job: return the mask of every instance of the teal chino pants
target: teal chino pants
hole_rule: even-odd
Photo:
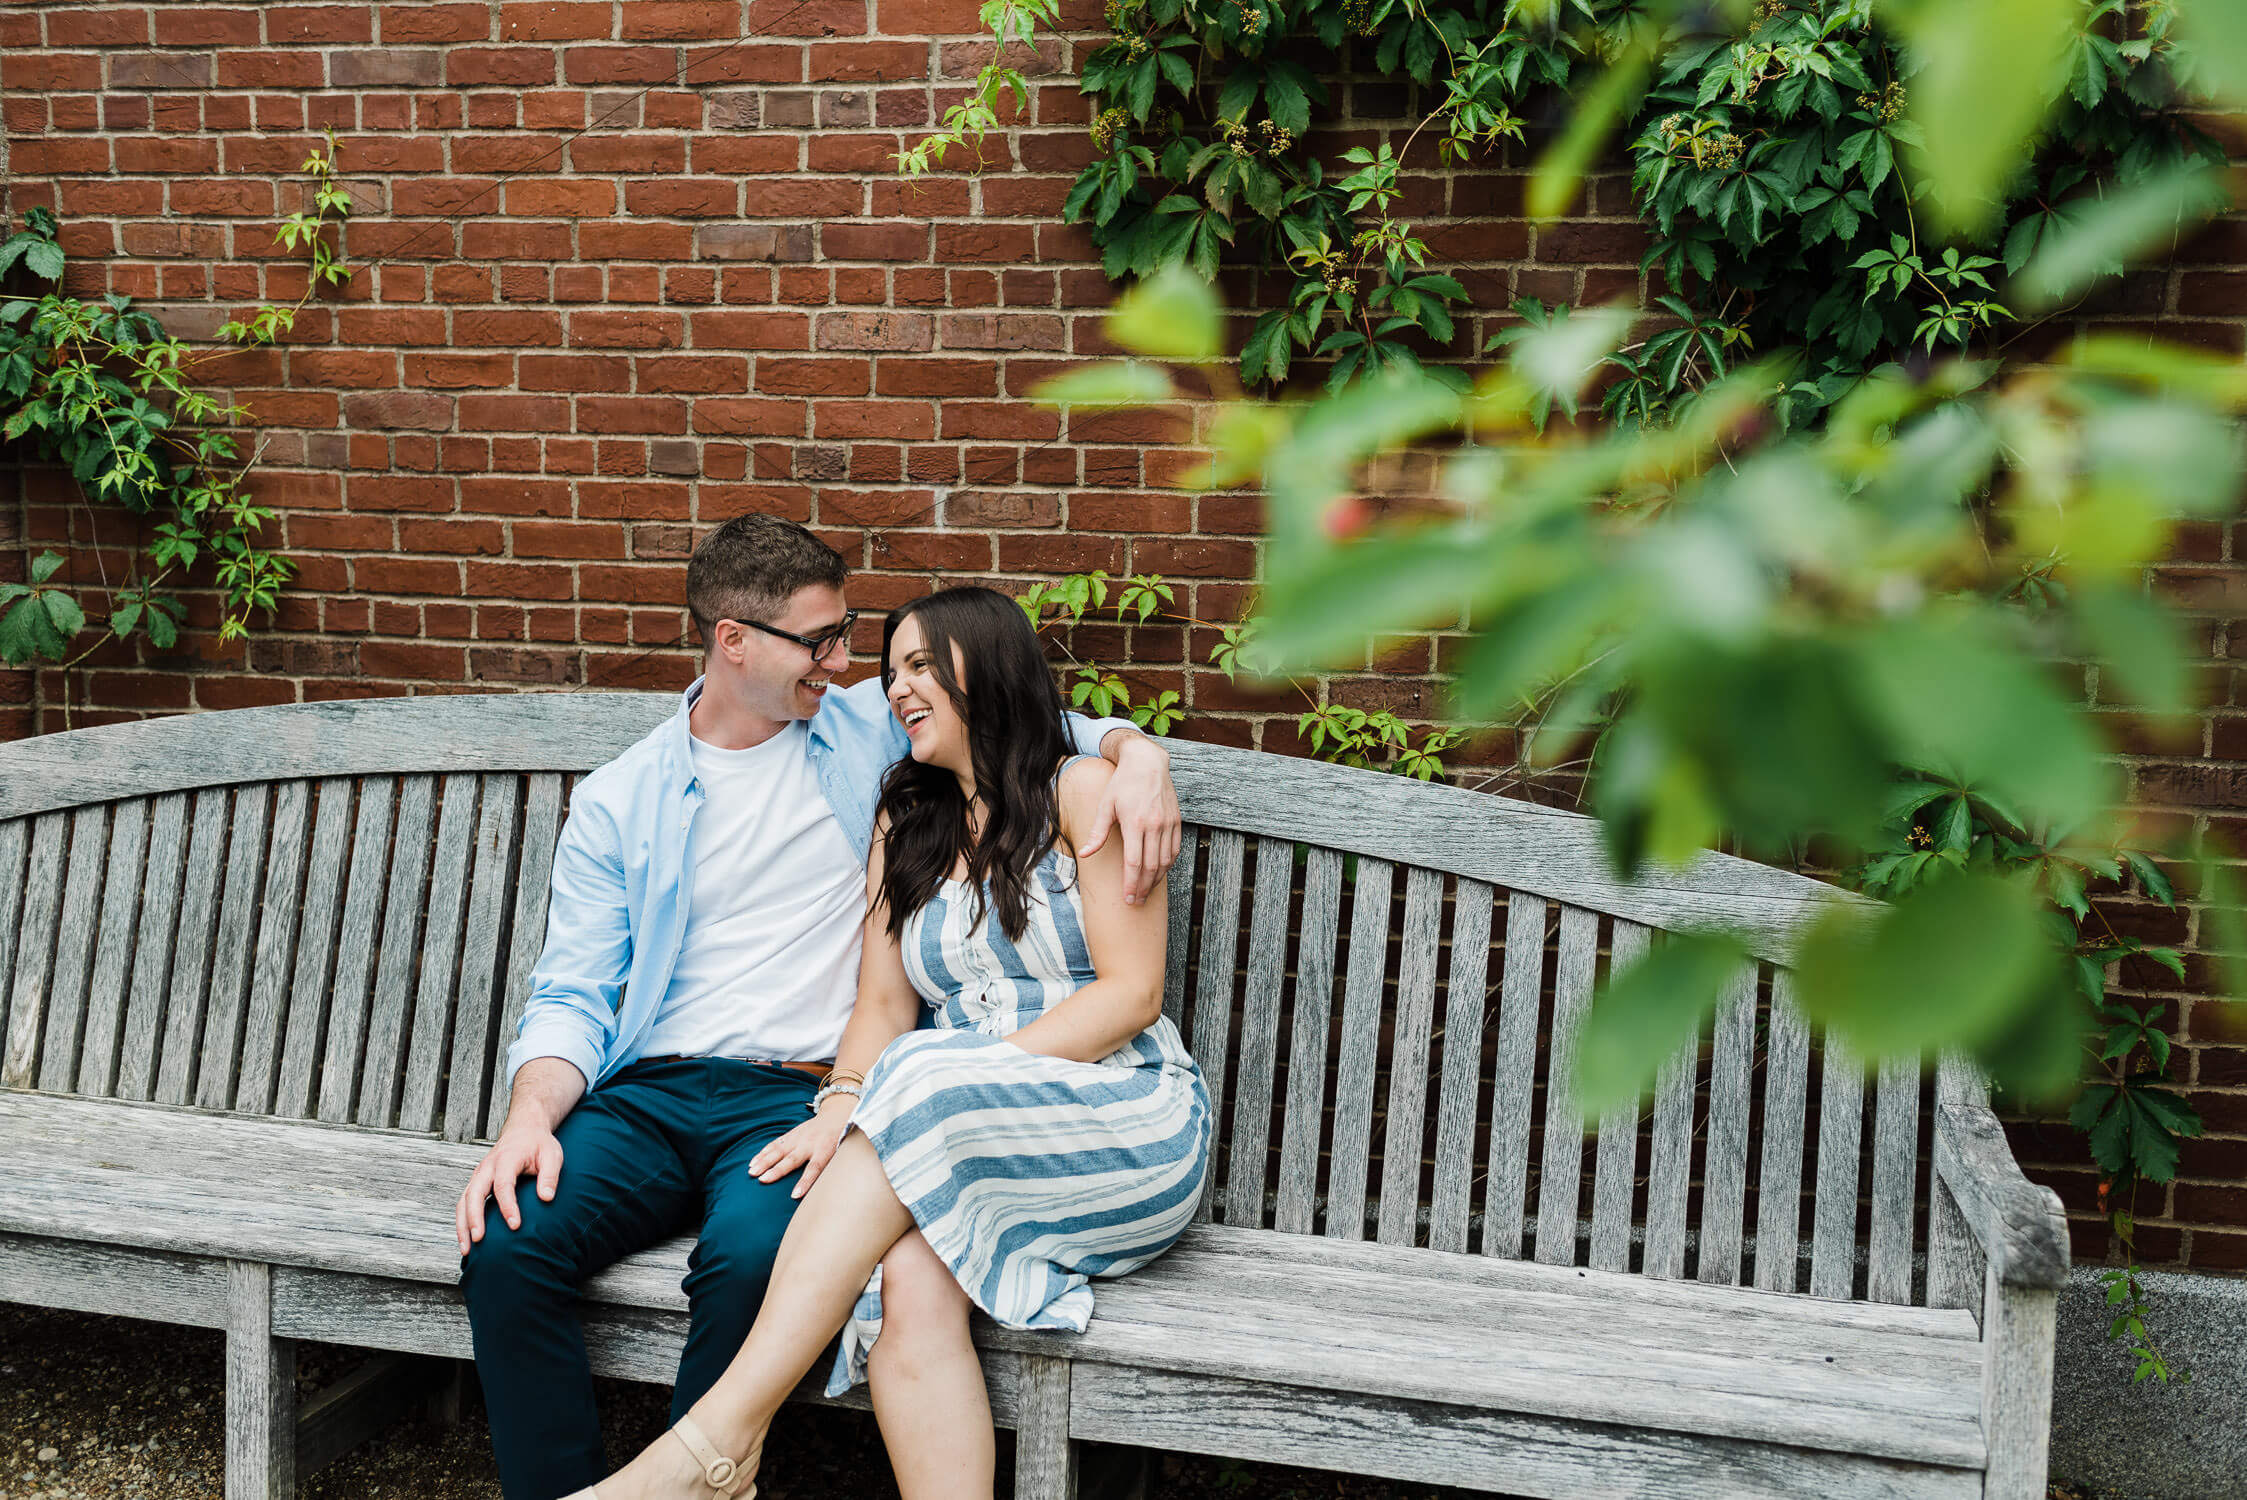
[[[815,1079],[800,1071],[727,1058],[631,1064],[585,1096],[557,1131],[564,1159],[553,1201],[539,1201],[531,1177],[519,1183],[520,1228],[510,1230],[495,1203],[487,1204],[484,1237],[464,1256],[462,1281],[503,1493],[510,1500],[550,1500],[595,1482],[607,1472],[577,1294],[582,1281],[626,1256],[684,1231],[698,1234],[683,1287],[690,1301],[690,1323],[672,1400],[674,1420],[706,1392],[738,1351],[762,1301],[779,1243],[794,1211],[797,1173],[767,1185],[748,1174],[748,1162],[762,1147],[807,1119]]]

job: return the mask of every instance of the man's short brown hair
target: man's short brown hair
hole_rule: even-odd
[[[693,551],[687,568],[686,603],[707,646],[716,620],[748,620],[768,623],[784,612],[790,599],[802,588],[819,585],[841,588],[849,571],[841,555],[798,523],[762,514],[749,514],[732,518],[703,539]]]

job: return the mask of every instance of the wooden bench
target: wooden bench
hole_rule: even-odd
[[[1223,1127],[1202,1222],[1150,1269],[1101,1287],[1084,1337],[981,1331],[997,1419],[1017,1430],[1018,1497],[1074,1494],[1073,1439],[1238,1456],[1535,1496],[2042,1496],[2055,1303],[2068,1255],[2057,1199],[2026,1183],[1966,1069],[1860,1068],[1805,1027],[1782,966],[1825,886],[1721,856],[1634,885],[1609,874],[1590,820],[1513,801],[1253,752],[1177,744],[1173,769],[1194,835],[1172,875],[1168,1005],[1204,1066]],[[295,1473],[367,1430],[338,1395],[301,1429],[293,1413],[293,1339],[420,1355],[467,1355],[450,1206],[504,1107],[495,1059],[515,1027],[541,937],[551,854],[573,782],[674,711],[670,695],[442,697],[246,710],[95,729],[0,747],[0,1296],[227,1330],[229,1497],[289,1496]],[[1643,952],[1657,930],[1724,920],[1757,949],[1705,1036],[1666,1066],[1650,1109],[1608,1114],[1587,1138],[1566,1095],[1567,1059],[1598,974]],[[684,1240],[632,1258],[588,1285],[588,1324],[601,1371],[667,1382],[683,1336]]]

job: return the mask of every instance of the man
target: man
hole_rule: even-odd
[[[747,1168],[760,1148],[804,1121],[855,999],[867,851],[880,778],[909,745],[874,680],[846,690],[832,680],[849,662],[844,560],[800,525],[754,514],[725,523],[697,546],[687,570],[686,599],[706,647],[705,675],[687,689],[678,715],[580,784],[556,852],[546,943],[509,1061],[512,1103],[498,1141],[475,1170],[455,1210],[466,1298],[503,1489],[509,1500],[546,1500],[594,1483],[606,1470],[575,1289],[617,1259],[691,1227],[699,1234],[684,1283],[691,1319],[675,1388],[673,1420],[703,1394],[739,1348],[757,1311],[804,1172],[761,1183]],[[1071,720],[1081,744],[1117,762],[1108,824],[1121,831],[1135,900],[1160,877],[1178,848],[1178,816],[1164,752],[1123,722]]]

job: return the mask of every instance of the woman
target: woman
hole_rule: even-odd
[[[1211,1122],[1201,1075],[1161,1007],[1165,900],[1126,905],[1118,843],[1076,860],[1111,768],[1094,757],[1071,757],[1052,676],[1019,606],[987,588],[937,592],[891,615],[884,634],[884,684],[912,748],[885,782],[868,869],[869,898],[858,1002],[813,1119],[761,1152],[750,1169],[767,1182],[802,1168],[805,1203],[785,1236],[759,1317],[734,1364],[676,1427],[590,1495],[606,1500],[753,1495],[758,1453],[773,1412],[840,1329],[830,1395],[867,1379],[904,1500],[992,1495],[994,1438],[986,1393],[967,1329],[971,1303],[1008,1327],[1083,1330],[1093,1307],[1088,1277],[1126,1273],[1166,1250],[1190,1220],[1205,1178]]]

